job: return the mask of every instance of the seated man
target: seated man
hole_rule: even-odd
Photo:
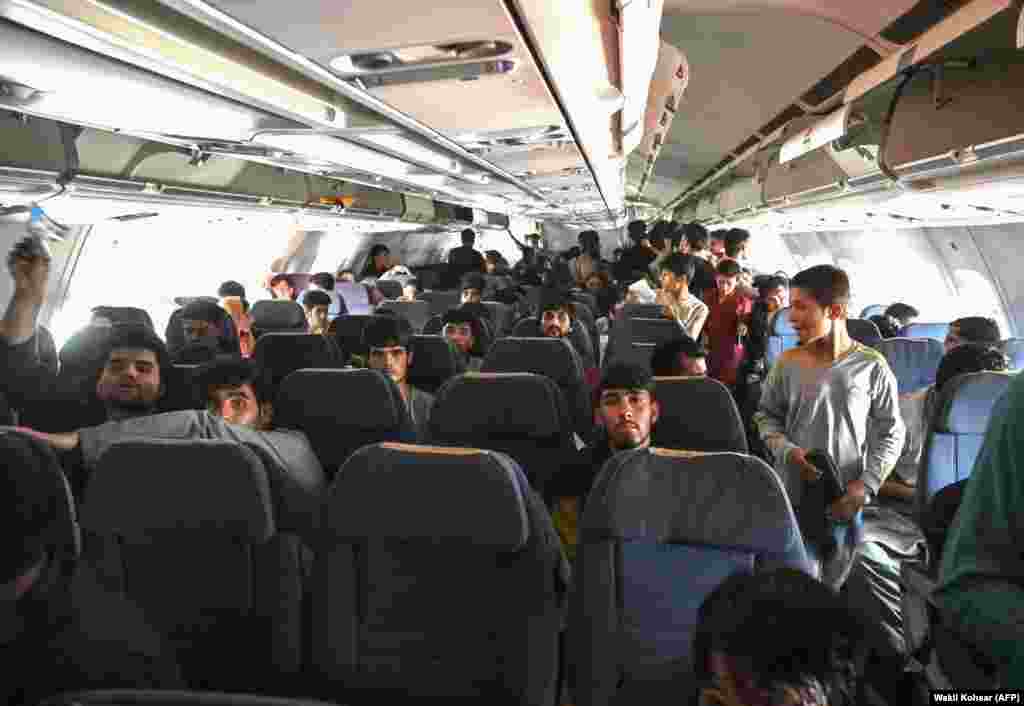
[[[340,269],[336,274],[336,283],[344,282],[353,283],[355,282],[355,276],[353,271],[348,269]]]
[[[131,439],[208,439],[232,441],[252,447],[260,453],[273,489],[280,499],[279,521],[281,525],[297,531],[310,544],[316,541],[321,494],[326,484],[323,469],[304,433],[293,430],[275,430],[272,423],[273,409],[263,378],[252,363],[233,356],[221,356],[196,370],[193,379],[207,405],[207,411],[193,410],[166,413],[113,422],[62,434],[37,434],[59,450],[80,452],[86,474],[92,471],[105,451],[118,442]],[[77,479],[85,486],[88,480]]]
[[[416,278],[412,278],[405,281],[402,291],[402,296],[397,300],[400,301],[409,302],[416,301],[419,293],[419,282]]]
[[[903,328],[914,322],[920,315],[919,311],[914,307],[904,303],[899,302],[891,305],[884,310],[884,315],[896,321],[899,327]]]
[[[307,289],[300,298],[300,303],[304,305],[305,296],[312,291],[320,291],[326,293],[330,299],[330,304],[327,314],[332,319],[347,313],[347,309],[344,301],[336,291],[336,282],[334,276],[326,272],[322,272],[312,275],[309,281]]]
[[[577,525],[583,502],[589,492],[594,480],[607,460],[620,451],[649,447],[653,427],[657,422],[660,410],[655,394],[655,383],[649,371],[645,367],[624,363],[612,363],[605,372],[599,384],[595,414],[597,424],[604,432],[601,439],[594,446],[582,449],[577,464],[561,468],[551,481],[549,488],[556,502],[553,518],[568,555],[572,558],[575,553]]]
[[[663,343],[656,348],[652,357],[651,366],[654,377],[702,377],[707,376],[706,351],[698,341],[687,336],[680,339]]]
[[[194,299],[183,308],[181,316],[184,346],[170,352],[174,363],[193,364],[206,362],[221,354],[240,354],[240,346],[237,339],[228,323],[229,314],[218,303],[202,299]]]
[[[992,346],[999,344],[1001,340],[1000,332],[996,321],[990,318],[974,316],[970,317],[964,317],[951,322],[944,343],[945,350],[948,352],[957,346],[970,343]]]
[[[45,447],[9,429],[0,433],[0,507],[5,524],[0,546],[0,603],[4,612],[0,642],[6,676],[0,683],[0,701],[11,706],[32,706],[61,692],[94,689],[184,689],[172,651],[147,624],[142,614],[115,593],[100,590],[86,567],[72,585],[72,568],[62,555],[52,526],[60,521],[59,510],[69,503],[55,457]]]
[[[585,370],[593,370],[597,367],[592,343],[588,334],[584,331],[582,336],[573,334],[576,312],[574,303],[567,292],[561,289],[553,288],[545,288],[542,293],[539,309],[539,321],[542,334],[545,337],[566,339],[571,343],[579,356]]]
[[[656,302],[664,306],[666,317],[674,319],[688,336],[696,341],[700,336],[709,312],[706,304],[690,292],[689,285],[695,275],[695,257],[674,252],[662,262],[660,268],[660,279],[661,287],[658,291]]]
[[[443,317],[443,324],[442,335],[453,344],[465,363],[467,371],[479,372],[486,352],[485,347],[487,345],[479,318],[474,313],[462,308],[448,310]]]
[[[693,644],[696,690],[682,695],[681,703],[705,706],[854,706],[868,702],[861,690],[861,645],[865,631],[859,616],[842,597],[800,571],[784,568],[756,574],[742,572],[731,575],[705,598],[699,610]]]
[[[296,297],[296,291],[289,278],[286,274],[277,274],[270,279],[269,284],[269,288],[274,299],[294,301]]]
[[[896,466],[881,487],[879,493],[880,502],[908,516],[912,516],[917,477],[929,426],[935,412],[935,405],[945,384],[960,375],[974,372],[991,371],[1005,371],[1008,366],[1006,356],[998,349],[976,344],[964,344],[953,349],[944,355],[937,371],[935,385],[899,397],[900,412],[906,428],[906,437],[902,453]]]
[[[411,326],[405,319],[398,317],[377,317],[363,331],[364,342],[369,349],[368,360],[368,367],[385,373],[397,384],[405,401],[421,441],[425,440],[429,424],[430,413],[434,402],[433,396],[410,385],[408,381],[408,372],[413,359],[411,344],[413,334]]]
[[[327,335],[329,324],[329,312],[331,300],[327,292],[316,290],[310,290],[305,293],[303,300],[303,305],[306,315],[309,333],[319,335]]]
[[[1018,375],[997,407],[998,413],[991,418],[982,448],[976,461],[943,553],[937,598],[950,625],[981,653],[994,662],[1000,672],[999,687],[1009,689],[1024,689],[1024,585],[1021,580],[1022,548],[1024,544],[1024,455],[1024,377]]]
[[[483,275],[473,272],[463,276],[461,280],[461,304],[477,304],[481,303],[483,294],[486,284]]]

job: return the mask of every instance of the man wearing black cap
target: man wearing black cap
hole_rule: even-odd
[[[0,658],[5,673],[0,682],[0,702],[12,706],[35,706],[40,700],[64,691],[95,689],[175,689],[184,687],[171,652],[145,623],[143,616],[115,593],[100,590],[88,568],[83,566],[72,584],[77,546],[73,510],[68,488],[53,453],[43,444],[23,434],[8,430],[0,432],[0,514],[5,522],[0,538]]]
[[[655,394],[655,382],[649,370],[639,365],[617,362],[607,368],[599,384],[595,414],[597,424],[604,432],[596,444],[581,451],[577,465],[563,467],[550,484],[553,495],[557,498],[554,516],[555,523],[567,548],[572,548],[576,545],[575,529],[583,500],[589,492],[594,480],[605,463],[617,452],[650,446],[652,430],[658,419],[660,410]]]

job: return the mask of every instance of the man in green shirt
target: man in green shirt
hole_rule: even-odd
[[[999,666],[1002,688],[1024,688],[1024,380],[1019,374],[993,412],[983,447],[974,466],[957,515],[944,549],[936,598],[956,630]]]

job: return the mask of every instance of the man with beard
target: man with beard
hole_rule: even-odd
[[[574,324],[576,313],[575,306],[566,291],[556,288],[545,288],[541,295],[539,322],[542,336],[553,338],[563,338],[570,341],[579,356],[585,371],[597,368],[592,343],[587,334],[577,326],[574,334]]]
[[[555,501],[553,518],[569,557],[574,557],[576,542],[576,529],[584,500],[605,462],[618,452],[650,446],[652,429],[659,417],[660,409],[655,396],[655,383],[648,368],[632,364],[617,362],[607,368],[599,384],[595,414],[597,423],[604,431],[596,445],[581,450],[577,465],[564,467],[553,479],[550,488]]]
[[[378,317],[367,325],[363,333],[364,341],[369,350],[368,363],[370,368],[379,370],[387,375],[398,385],[421,440],[425,438],[429,423],[430,412],[434,402],[434,396],[410,385],[408,381],[408,372],[413,359],[411,344],[413,332],[410,324],[404,319],[396,317]]]

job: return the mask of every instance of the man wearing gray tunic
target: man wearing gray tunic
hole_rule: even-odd
[[[850,523],[863,510],[864,536],[847,553],[840,567],[825,566],[825,580],[838,589],[850,576],[856,576],[856,601],[866,613],[878,618],[885,626],[874,641],[880,654],[892,659],[887,668],[902,671],[900,644],[894,644],[888,628],[894,621],[901,630],[898,597],[899,562],[889,562],[880,575],[875,566],[859,570],[865,552],[887,536],[884,521],[878,525],[873,500],[897,463],[904,443],[905,429],[900,413],[896,380],[882,354],[849,338],[846,323],[850,281],[842,270],[824,264],[801,272],[792,281],[790,318],[800,338],[800,347],[785,352],[774,364],[765,383],[756,422],[760,436],[774,456],[775,466],[795,506],[800,506],[803,483],[815,480],[819,471],[805,459],[811,449],[826,451],[837,465],[845,494],[826,510],[835,522]],[[891,593],[896,585],[895,616]],[[850,531],[847,541],[858,536]]]

